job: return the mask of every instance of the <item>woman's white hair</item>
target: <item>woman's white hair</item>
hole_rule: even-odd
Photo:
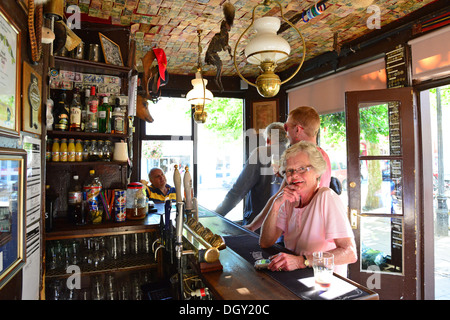
[[[283,152],[282,160],[282,164],[283,168],[286,168],[286,163],[287,159],[296,155],[299,153],[303,152],[307,154],[310,162],[316,173],[320,176],[326,171],[327,165],[321,153],[318,149],[316,145],[310,142],[304,141],[300,141],[291,146]]]

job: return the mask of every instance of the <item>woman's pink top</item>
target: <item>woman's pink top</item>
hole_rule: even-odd
[[[277,227],[283,231],[285,247],[299,255],[306,254],[311,254],[317,251],[327,251],[337,248],[333,239],[346,238],[355,238],[348,220],[345,207],[337,194],[327,187],[321,187],[307,206],[303,208],[295,208],[296,203],[285,202],[280,208],[277,223]],[[345,277],[347,276],[347,264],[335,266],[335,272]]]

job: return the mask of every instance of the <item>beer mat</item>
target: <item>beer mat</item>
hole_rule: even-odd
[[[336,281],[334,290],[330,288],[327,292],[315,290],[314,285],[314,276],[312,268],[289,271],[274,272],[269,270],[262,270],[257,272],[264,272],[272,278],[295,294],[300,298],[304,300],[343,300],[356,299],[368,295],[368,293],[347,282],[335,277]],[[290,252],[282,246],[276,245],[269,248],[261,248],[259,245],[259,236],[255,234],[245,234],[234,236],[223,236],[227,246],[247,261],[253,266],[256,260],[261,259],[267,259],[271,256],[281,252]]]

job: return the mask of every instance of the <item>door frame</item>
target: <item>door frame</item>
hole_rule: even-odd
[[[379,158],[390,158],[394,160],[401,159],[403,174],[402,178],[403,194],[403,275],[379,273],[381,281],[379,293],[381,299],[421,299],[423,270],[422,249],[420,238],[423,213],[422,209],[421,196],[417,196],[421,190],[422,180],[422,166],[420,154],[419,136],[416,99],[412,87],[402,88],[346,92],[346,109],[348,180],[348,185],[351,186],[351,182],[356,182],[353,188],[348,187],[349,218],[352,209],[356,209],[361,214],[360,184],[359,125],[359,103],[382,103],[390,101],[400,101],[400,110],[401,116],[400,123],[402,142],[402,156],[384,156]],[[372,273],[359,271],[360,261],[348,267],[350,279],[367,286]],[[358,257],[360,257],[360,241],[359,228],[355,232],[355,240],[357,245]],[[357,136],[357,142],[352,143],[353,139],[348,138]],[[359,215],[356,219],[359,227],[361,220]],[[358,119],[357,125],[353,122]],[[389,217],[392,215],[383,215]]]

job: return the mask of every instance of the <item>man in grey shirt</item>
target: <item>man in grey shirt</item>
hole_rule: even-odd
[[[258,147],[251,153],[242,171],[234,185],[229,191],[222,202],[215,210],[218,214],[224,216],[230,211],[245,197],[243,223],[243,225],[249,224],[261,211],[271,196],[278,191],[280,184],[271,184],[274,179],[274,175],[271,166],[271,160],[272,154],[280,158],[286,148],[288,141],[284,128],[284,124],[279,122],[274,122],[266,127],[264,134],[266,145]]]

